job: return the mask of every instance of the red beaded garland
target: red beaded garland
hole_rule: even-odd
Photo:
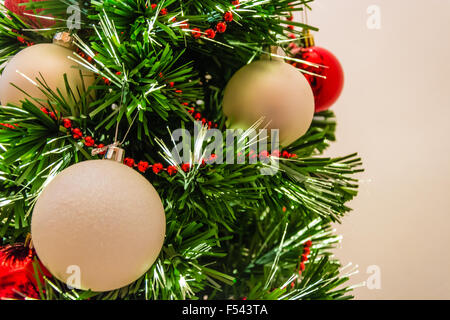
[[[216,33],[223,33],[227,30],[227,26],[226,22],[232,22],[234,19],[233,13],[231,11],[227,11],[223,16],[224,21],[221,21],[216,24],[215,30],[213,29],[208,29],[204,31],[205,36],[210,39],[214,39],[216,37]],[[193,38],[197,39],[201,38],[202,34],[202,32],[199,28],[195,28],[191,31]],[[241,7],[240,6],[240,2],[237,0],[230,2],[237,8]]]
[[[141,173],[146,173],[150,168],[155,175],[165,171],[171,176],[176,174],[178,170],[176,166],[170,166],[166,168],[160,163],[157,163],[152,165],[145,161],[140,161],[137,165],[134,159],[128,158],[124,158],[124,164],[132,168],[136,167]],[[84,136],[83,132],[78,128],[73,128],[71,119],[66,118],[62,118],[60,119],[62,126],[68,130],[74,139],[79,140],[83,140],[84,145],[87,147],[93,147],[99,149],[105,148],[104,144],[99,144],[97,145],[93,137],[89,136]],[[262,151],[259,155],[250,150],[248,157],[252,159],[259,157],[261,160],[271,156],[280,158],[280,157],[288,159],[291,158],[296,158],[297,156],[286,151],[281,152],[278,150],[274,150],[271,155],[266,151]],[[217,129],[218,125],[202,117],[201,113],[195,113],[195,108],[191,106],[188,111],[191,114],[195,114],[194,119],[202,122],[204,125],[207,124],[210,130],[213,126]],[[56,121],[58,121],[58,116],[53,112],[42,106],[41,111],[49,116]],[[202,166],[209,164],[213,164],[218,156],[213,154],[206,160],[202,160]],[[192,164],[181,164],[181,171],[188,172],[192,169]],[[1,126],[12,129],[16,128],[9,124],[0,124]],[[189,106],[190,103],[184,102],[180,104],[185,107]],[[173,81],[168,84],[172,87],[176,86]],[[98,153],[103,156],[106,151],[102,151]],[[182,90],[174,90],[182,95]],[[161,72],[159,77],[163,78],[164,76]]]

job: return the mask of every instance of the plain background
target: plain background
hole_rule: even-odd
[[[450,127],[450,1],[446,0],[382,0],[378,1],[356,0],[316,0],[312,5],[313,10],[309,16],[309,23],[320,28],[320,32],[315,35],[316,45],[329,49],[339,58],[345,70],[346,82],[342,97],[333,108],[338,118],[337,141],[327,153],[336,156],[357,151],[362,156],[366,171],[362,176],[360,195],[350,205],[355,209],[336,229],[344,237],[340,249],[336,250],[336,255],[344,265],[350,262],[359,266],[359,274],[352,277],[351,284],[358,284],[368,279],[367,267],[374,265],[380,268],[381,290],[370,290],[366,287],[359,287],[354,292],[357,299],[450,299],[450,193],[450,152],[448,138]],[[377,4],[381,13],[381,29],[374,30],[367,27],[367,8]]]

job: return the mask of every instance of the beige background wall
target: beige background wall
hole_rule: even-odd
[[[346,83],[343,95],[334,108],[338,118],[338,141],[328,154],[337,155],[358,151],[364,160],[366,171],[362,176],[361,193],[352,204],[355,210],[337,229],[344,237],[341,248],[335,253],[344,264],[350,262],[359,265],[360,273],[352,278],[353,285],[365,280],[371,275],[365,272],[370,265],[379,266],[381,273],[381,290],[371,290],[363,286],[354,291],[358,299],[450,299],[450,163],[449,133],[450,126],[450,0],[429,0],[425,2],[416,0],[315,0],[309,22],[322,30],[316,35],[316,44],[329,49],[339,57],[346,73]],[[372,30],[367,27],[368,14],[366,9],[371,5],[378,5],[381,11],[381,30]]]

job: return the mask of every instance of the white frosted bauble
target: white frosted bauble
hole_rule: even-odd
[[[81,66],[67,57],[74,57],[72,50],[66,48],[55,44],[46,43],[33,45],[24,49],[15,55],[7,64],[2,74],[0,81],[0,104],[5,105],[10,103],[20,107],[20,101],[29,97],[12,85],[13,84],[27,93],[33,98],[46,99],[46,97],[37,86],[30,81],[31,80],[37,84],[37,79],[45,81],[50,88],[55,92],[59,89],[66,99],[71,100],[66,93],[66,88],[63,75],[67,74],[68,82],[73,92],[77,96],[77,88],[81,93],[94,83],[94,74],[86,69],[82,69],[83,79],[79,74]]]
[[[100,292],[113,290],[126,286],[139,278],[150,268],[157,258],[162,247],[165,235],[165,213],[160,197],[152,185],[139,173],[123,164],[110,160],[91,160],[76,164],[59,173],[43,190],[36,203],[32,217],[31,232],[36,253],[41,261],[55,277],[73,287]],[[79,285],[76,284],[76,270],[80,270]]]
[[[265,123],[271,121],[267,129],[280,129],[280,144],[289,145],[305,134],[311,125],[314,114],[314,96],[309,83],[299,70],[288,64],[280,61],[262,60],[248,64],[235,73],[227,85],[224,93],[223,106],[224,113],[229,119],[233,126],[248,128],[265,116]]]

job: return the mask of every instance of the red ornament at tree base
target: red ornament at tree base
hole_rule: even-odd
[[[25,14],[37,15],[45,9],[26,10],[26,5],[19,5],[23,3],[35,2],[46,1],[44,0],[4,0],[4,4],[7,9],[16,14],[31,24],[35,27],[40,28],[40,27],[45,28],[52,27],[56,21],[43,18],[38,18],[31,16]]]
[[[9,299],[23,300],[27,298],[36,299],[40,298],[39,288],[37,282],[33,265],[34,259],[36,256],[34,249],[29,248],[27,244],[14,244],[0,247],[0,300]],[[39,262],[38,273],[40,268],[42,272],[46,277],[50,278],[52,276],[45,267]],[[40,281],[43,285],[44,282],[42,274],[39,274]]]
[[[306,45],[303,47],[298,47],[294,46],[291,51],[293,57],[302,60],[318,65],[323,66],[318,68],[298,62],[291,63],[296,67],[321,76],[321,77],[304,73],[304,75],[310,84],[314,94],[315,100],[315,112],[321,112],[329,109],[338,99],[342,92],[344,84],[344,74],[342,66],[336,57],[329,51],[323,48],[315,46],[312,36],[307,31],[305,34]]]

